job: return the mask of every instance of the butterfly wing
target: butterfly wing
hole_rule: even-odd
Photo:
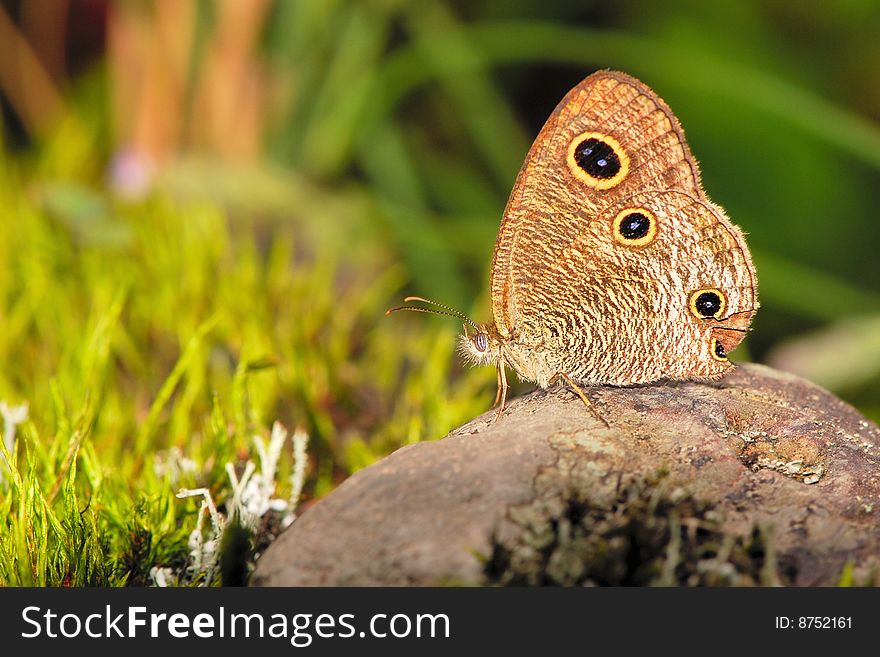
[[[542,129],[518,177],[499,230],[492,272],[493,313],[496,327],[512,365],[523,377],[543,383],[559,371],[585,383],[638,384],[663,378],[714,378],[731,368],[725,354],[740,342],[757,304],[753,267],[742,235],[705,196],[700,185],[698,168],[672,111],[647,87],[623,73],[601,72],[588,77],[565,97]]]
[[[517,334],[510,344],[514,364],[526,353],[536,381],[562,371],[585,384],[639,384],[666,378],[717,378],[733,368],[725,355],[740,343],[758,305],[752,263],[739,230],[729,224],[717,207],[678,190],[637,194],[625,199],[595,217],[580,217],[582,231],[524,292]],[[628,240],[620,233],[622,223],[632,216],[649,217],[654,226],[647,242],[636,243],[641,237]]]

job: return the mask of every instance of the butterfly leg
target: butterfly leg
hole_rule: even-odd
[[[498,378],[498,391],[496,395],[496,402],[499,406],[498,411],[492,422],[497,422],[501,417],[506,405],[506,400],[508,388],[508,385],[505,368],[505,364],[502,357],[498,362],[497,368]]]
[[[559,372],[553,377],[553,381],[560,379],[564,380],[568,385],[580,398],[589,410],[606,428],[610,427],[609,423],[601,416],[586,394],[584,390],[579,386],[564,372]]]

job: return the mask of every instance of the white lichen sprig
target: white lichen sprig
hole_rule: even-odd
[[[286,508],[286,502],[274,498],[276,487],[276,476],[282,448],[287,437],[287,431],[280,422],[274,422],[268,444],[260,435],[254,436],[253,441],[260,463],[259,473],[253,461],[248,461],[240,478],[237,477],[231,463],[227,463],[226,470],[232,486],[233,494],[230,509],[230,518],[237,518],[239,522],[253,532],[257,531],[261,519],[269,510],[282,511]]]
[[[157,477],[167,477],[172,484],[176,484],[186,477],[194,476],[198,471],[198,466],[194,460],[185,456],[180,448],[176,446],[172,446],[167,452],[158,452],[154,461],[153,470]]]
[[[297,427],[294,432],[292,439],[293,457],[293,465],[290,477],[291,491],[287,504],[287,510],[282,520],[282,527],[288,527],[296,518],[296,512],[304,485],[307,460],[308,435],[303,428]]]
[[[27,402],[12,407],[7,401],[3,400],[0,403],[0,412],[3,418],[3,440],[6,453],[12,454],[14,450],[17,427],[27,421],[29,416],[29,406]],[[4,471],[0,466],[0,482],[4,481]]]
[[[193,580],[200,574],[204,574],[204,583],[209,584],[213,579],[217,565],[219,548],[225,521],[217,510],[210,492],[206,487],[196,489],[181,489],[176,496],[180,499],[199,496],[203,497],[198,514],[196,529],[189,535],[188,545],[190,549],[190,561],[187,570]],[[210,517],[212,526],[209,538],[205,538],[204,526],[206,517]]]
[[[176,586],[180,583],[178,576],[174,569],[169,567],[164,567],[152,566],[149,572],[149,576],[153,586],[161,588]]]
[[[252,531],[257,532],[261,519],[270,511],[282,513],[282,525],[286,527],[292,522],[303,485],[307,460],[306,451],[308,437],[304,430],[297,428],[292,438],[293,456],[293,465],[291,479],[291,495],[287,500],[276,498],[278,467],[282,450],[288,435],[286,428],[279,422],[274,422],[268,443],[259,436],[254,436],[254,445],[260,461],[259,472],[251,460],[247,463],[241,477],[237,477],[231,463],[225,467],[233,489],[232,502],[230,506],[230,516],[238,519],[240,523]]]
[[[276,497],[278,468],[282,451],[288,435],[287,429],[279,422],[274,422],[268,441],[259,435],[252,438],[260,467],[251,460],[246,461],[240,477],[231,461],[224,466],[231,486],[231,493],[227,506],[227,519],[220,514],[207,488],[182,489],[177,492],[177,498],[202,497],[196,527],[189,536],[190,553],[187,568],[182,573],[166,567],[154,566],[150,572],[151,583],[160,587],[186,584],[200,579],[200,584],[209,585],[216,576],[220,545],[224,529],[229,522],[237,522],[255,534],[259,532],[261,520],[270,511],[281,513],[281,525],[287,528],[294,520],[306,477],[308,436],[304,429],[297,428],[292,435],[292,451],[293,461],[290,479],[291,493],[287,500]],[[168,455],[167,461],[157,465],[157,476],[167,476],[173,481],[192,471],[191,461],[172,451]],[[210,518],[212,525],[209,532],[206,527],[206,518]]]
[[[6,400],[0,401],[0,414],[2,414],[4,427],[3,430],[4,443],[7,449],[10,453],[13,451],[18,425],[22,424],[28,420],[29,408],[28,401],[12,407]]]

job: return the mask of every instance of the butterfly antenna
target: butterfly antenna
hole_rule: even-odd
[[[431,305],[445,310],[452,313],[456,316],[458,316],[464,319],[468,319],[465,315],[456,309],[448,305],[444,304],[419,296],[406,296],[404,302],[417,301]]]
[[[443,304],[417,296],[408,296],[403,300],[406,302],[416,301],[435,306],[435,308],[426,308],[415,306],[401,306],[392,308],[386,311],[386,316],[395,312],[404,310],[408,311],[428,313],[454,317],[463,321],[475,330],[479,330],[478,326],[468,317],[461,312],[445,304]]]

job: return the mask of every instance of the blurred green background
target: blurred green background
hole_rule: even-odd
[[[880,3],[868,0],[826,2],[611,2],[527,0],[216,0],[1,0],[0,5],[0,94],[3,144],[0,169],[0,399],[30,406],[17,448],[41,487],[56,490],[75,462],[85,471],[72,483],[94,497],[108,474],[135,505],[156,452],[177,446],[205,466],[198,482],[219,490],[223,459],[244,458],[250,434],[265,434],[274,419],[311,434],[308,497],[320,496],[350,473],[406,442],[434,438],[490,407],[496,378],[491,370],[463,370],[454,355],[455,322],[417,316],[385,318],[382,311],[408,293],[448,302],[480,320],[489,320],[488,269],[500,214],[527,149],[551,110],[570,87],[598,68],[622,69],[651,85],[678,114],[701,166],[706,190],[748,234],[759,276],[762,305],[754,331],[733,359],[761,361],[809,377],[880,420],[880,122]]]

